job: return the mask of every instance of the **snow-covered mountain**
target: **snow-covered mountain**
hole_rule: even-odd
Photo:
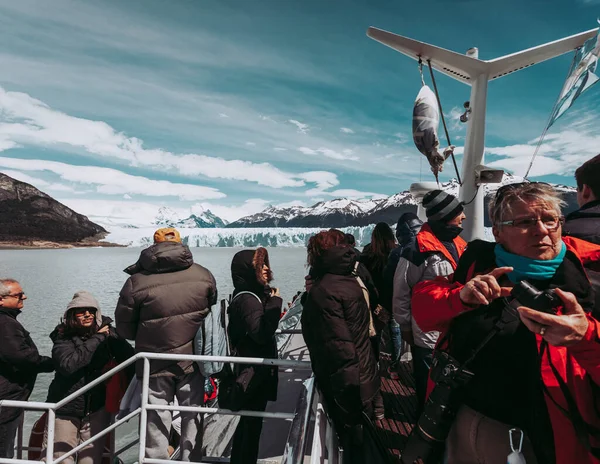
[[[193,213],[189,216],[184,218],[172,209],[167,207],[160,207],[153,223],[154,225],[162,227],[189,228],[220,228],[225,227],[226,222],[214,214],[209,210],[203,210]]]
[[[411,211],[416,213],[417,205],[409,191],[404,191],[383,199],[358,200],[338,199],[320,202],[308,207],[297,206],[286,208],[270,207],[259,213],[241,218],[226,226],[231,228],[282,227],[330,227],[365,226],[382,222],[394,224],[403,213]],[[484,184],[483,186],[487,201],[501,185],[523,181],[520,177],[505,174],[501,184]],[[568,204],[565,213],[576,208],[576,192],[574,188],[562,185],[554,185],[562,193]],[[459,187],[458,181],[454,179],[440,185],[441,189],[454,195],[458,195]]]
[[[231,223],[227,227],[233,228],[256,227],[342,227],[357,225],[357,218],[362,218],[368,216],[369,212],[376,210],[381,203],[391,199],[385,199],[352,200],[343,198],[320,202],[308,207],[297,206],[285,208],[270,207],[259,213],[241,218]],[[417,209],[412,197],[408,193],[406,200],[411,202],[413,209]]]

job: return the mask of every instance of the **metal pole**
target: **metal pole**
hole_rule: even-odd
[[[149,388],[150,362],[148,358],[144,358],[143,363],[142,392],[140,422],[140,436],[139,445],[138,464],[144,464],[145,460],[146,434],[147,434],[147,416],[148,412],[147,408],[148,404]]]
[[[47,433],[46,456],[46,463],[53,463],[54,446],[55,432],[55,413],[54,409],[48,409],[47,429]]]
[[[23,433],[24,419],[24,415],[25,411],[23,411],[21,415],[19,420],[19,424],[17,436],[17,459],[22,459],[23,445]]]
[[[470,101],[471,115],[468,123],[462,168],[462,178],[463,182],[459,190],[460,200],[466,203],[465,208],[466,219],[463,224],[463,238],[468,242],[472,240],[485,238],[484,225],[484,187],[479,188],[476,184],[475,168],[483,163],[484,149],[485,128],[488,75],[482,74],[473,79]]]

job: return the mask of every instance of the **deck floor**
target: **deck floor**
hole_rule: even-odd
[[[381,369],[381,389],[383,397],[385,410],[385,418],[375,423],[381,441],[399,461],[401,451],[417,419],[416,414],[417,404],[412,373],[412,362],[408,361],[399,363],[398,372],[399,376],[398,380],[391,380],[387,371],[389,364],[389,355],[382,353],[380,365]]]

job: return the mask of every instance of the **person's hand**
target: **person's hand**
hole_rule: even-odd
[[[582,340],[588,328],[589,322],[585,313],[575,297],[572,293],[563,291],[557,288],[555,292],[564,303],[563,314],[559,315],[553,315],[545,313],[523,306],[518,308],[519,314],[522,321],[529,330],[540,335],[550,344],[556,346],[570,346],[575,344]]]
[[[280,297],[280,293],[278,288],[271,288],[271,297],[278,296],[276,297]]]
[[[313,279],[310,275],[306,275],[308,276],[305,276],[305,288],[306,292],[309,292],[313,284]]]
[[[402,341],[406,341],[410,346],[414,345],[414,335],[412,331],[413,330],[401,330],[401,337]]]
[[[110,329],[111,328],[107,325],[100,328],[97,333],[102,334],[109,335]]]
[[[500,277],[512,271],[513,267],[499,267],[486,274],[476,276],[467,282],[460,292],[460,298],[462,302],[470,306],[489,305],[492,300],[501,297],[506,297],[510,295],[511,288],[507,287],[501,287],[497,281]]]

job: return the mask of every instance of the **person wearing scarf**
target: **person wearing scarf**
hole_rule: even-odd
[[[399,261],[394,274],[392,305],[394,318],[400,327],[402,339],[410,345],[413,358],[413,371],[417,401],[417,415],[420,415],[425,402],[429,370],[431,366],[433,351],[439,335],[437,330],[431,331],[423,330],[411,314],[411,300],[413,288],[420,282],[448,276],[453,273],[467,244],[459,235],[462,230],[461,224],[465,217],[462,204],[456,197],[441,190],[434,190],[425,195],[422,202],[428,220],[421,228],[413,242],[405,248]]]
[[[600,384],[600,324],[597,319],[600,308],[594,308],[594,295],[582,265],[600,264],[600,247],[571,237],[560,238],[563,220],[561,213],[562,200],[550,185],[539,183],[520,183],[500,187],[489,207],[496,243],[474,240],[461,257],[452,279],[420,283],[413,291],[413,317],[424,330],[440,330],[442,334],[436,350],[446,351],[460,363],[467,360],[492,330],[503,314],[513,286],[525,280],[541,291],[552,289],[561,300],[557,315],[542,313],[531,308],[519,307],[518,312],[477,354],[467,368],[475,375],[460,391],[461,404],[446,442],[447,463],[506,463],[511,450],[509,431],[516,428],[524,433],[522,452],[528,464],[600,463],[600,421],[594,393]]]

